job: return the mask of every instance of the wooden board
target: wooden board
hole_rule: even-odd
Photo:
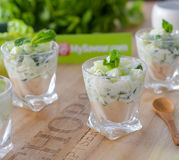
[[[174,145],[168,129],[164,123],[152,112],[152,101],[159,96],[154,94],[151,90],[145,89],[141,97],[140,116],[143,126],[142,130],[133,133],[114,141],[110,141],[87,127],[86,123],[90,109],[89,103],[84,86],[81,70],[81,65],[59,65],[57,72],[57,91],[59,95],[59,100],[53,104],[50,105],[38,113],[35,113],[24,109],[14,108],[12,118],[13,124],[12,133],[13,131],[12,140],[15,148],[2,160],[179,160],[179,147]],[[165,94],[172,99],[176,107],[175,116],[176,123],[179,130],[179,106],[177,100],[179,93],[175,92],[170,92]],[[146,14],[146,21],[143,26],[150,26],[150,14],[153,3],[145,3],[144,10]],[[133,43],[134,54],[136,57],[136,50],[135,43]],[[134,33],[137,29],[130,29]]]

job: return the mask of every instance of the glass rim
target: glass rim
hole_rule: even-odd
[[[159,8],[161,10],[166,10],[172,12],[178,12],[178,7],[174,8],[176,7],[172,7],[170,8],[163,5],[166,5],[171,4],[171,1],[158,1],[160,2],[156,2],[155,6],[156,5],[157,8],[158,6],[157,10]],[[174,4],[178,3],[178,0],[173,0],[172,3]]]
[[[4,91],[1,93],[0,92],[0,97],[6,94],[11,90],[12,90],[13,85],[12,84],[12,83],[9,78],[5,77],[1,75],[0,74],[0,79],[2,79],[8,82],[9,83],[9,87]]]
[[[152,29],[156,29],[155,28],[149,27],[147,28],[143,28],[138,30],[135,34],[135,38],[138,39],[143,40],[141,41],[152,42],[156,41],[161,42],[161,41],[168,42],[179,41],[179,37],[175,39],[168,40],[158,39],[154,40],[150,40],[143,38],[141,38],[140,34],[144,32],[148,32],[152,30]],[[179,33],[179,30],[173,30],[174,33]]]
[[[38,56],[42,55],[47,54],[51,51],[55,50],[56,48],[58,51],[59,47],[57,42],[52,40],[52,41],[49,42],[55,44],[55,49],[50,49],[49,51],[39,52],[32,52],[31,54],[27,54],[19,55],[20,54],[15,55],[16,57],[21,56],[27,57],[25,56],[29,57],[27,56],[40,55]],[[10,41],[8,41],[3,44],[2,43],[1,49],[3,57],[5,55],[12,55],[10,54],[3,54],[6,53],[10,53],[9,50],[8,51],[6,46],[10,43],[14,42],[14,40]]]
[[[100,57],[102,61],[102,58],[106,58],[108,56],[98,56],[90,59],[89,59],[82,64],[82,71],[84,71],[89,74],[95,77],[102,78],[114,78],[119,79],[124,78],[131,77],[131,75],[117,76],[113,76],[101,75],[97,75],[93,73],[89,72],[85,66],[86,64],[96,59],[96,60],[100,60]],[[121,58],[129,58],[137,60],[141,62],[142,64],[143,69],[141,73],[138,74],[140,75],[146,72],[147,70],[147,66],[145,62],[141,59],[137,57],[129,56],[121,56]]]

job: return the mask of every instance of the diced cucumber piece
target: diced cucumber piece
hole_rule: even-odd
[[[111,70],[107,72],[106,71],[106,75],[115,77],[116,76],[121,76],[122,75],[121,71],[117,68],[115,68]]]

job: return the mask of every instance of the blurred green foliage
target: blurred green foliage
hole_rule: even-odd
[[[107,32],[116,31],[116,29],[121,29],[125,27],[139,25],[144,19],[142,11],[142,1],[137,0],[133,2],[130,2],[130,5],[127,5],[127,0],[0,0],[0,23],[8,22],[14,18],[23,20],[27,24],[33,26],[37,30],[41,29],[46,28],[54,29],[57,33],[80,33],[103,32]]]
[[[32,27],[27,25],[21,20],[13,19],[15,20],[9,21],[7,26],[8,28],[8,32],[0,33],[0,46],[7,41],[14,40],[18,38],[19,37],[25,36],[28,37],[32,37],[34,35],[34,31]],[[4,75],[4,76],[8,77],[8,75],[5,68],[2,58],[2,54],[0,49],[0,75]]]

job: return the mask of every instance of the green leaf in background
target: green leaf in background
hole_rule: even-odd
[[[56,33],[52,30],[45,30],[47,31],[42,31],[36,34],[31,41],[31,44],[36,45],[36,44],[48,42],[55,39],[56,35]]]
[[[8,32],[2,33],[0,33],[0,46],[7,41],[14,40],[18,38],[19,37],[25,36],[30,38],[31,37],[34,35],[34,31],[33,28],[25,24],[22,20],[17,20],[15,19],[11,21],[8,24]],[[2,58],[1,49],[0,51],[0,75],[4,75],[4,76],[8,77],[8,75],[4,66],[4,64]]]
[[[111,32],[125,28],[131,26],[135,26],[141,24],[144,18],[142,11],[142,0],[137,0],[133,2],[129,2],[126,0],[74,0],[1,0],[3,5],[0,5],[0,22],[7,22],[13,18],[17,18],[23,20],[27,24],[33,26],[36,30],[40,30],[44,28],[50,29],[54,29],[58,33],[81,33],[104,32]]]
[[[14,33],[12,32],[17,33],[18,33],[22,36],[25,35],[29,37],[32,37],[34,33],[34,32],[33,28],[27,25],[21,20],[13,19],[15,20],[10,21],[8,24],[8,32],[10,33]]]
[[[21,12],[17,5],[13,3],[9,0],[0,0],[0,23],[5,23],[13,19],[14,18],[20,18],[20,14]]]
[[[173,25],[171,24],[167,21],[163,19],[162,22],[162,26],[165,31],[165,32],[172,33],[173,29]]]
[[[22,15],[22,19],[23,19],[25,23],[30,25],[33,26],[35,22],[35,19],[32,13],[30,12],[24,12]]]
[[[142,12],[141,12],[143,4],[143,1],[141,0],[137,0],[139,1],[134,1],[130,3],[128,11],[126,14],[128,15],[126,16],[128,20],[127,21],[128,25],[131,25],[136,26],[142,23],[144,19],[144,16]]]
[[[22,11],[28,12],[26,11],[31,12],[35,11],[36,7],[36,1],[34,0],[8,0],[12,2],[10,3],[16,4],[17,7],[18,5],[18,8]]]
[[[0,75],[2,75],[6,77],[8,77],[8,75],[3,62],[2,59],[2,55],[0,51]]]

